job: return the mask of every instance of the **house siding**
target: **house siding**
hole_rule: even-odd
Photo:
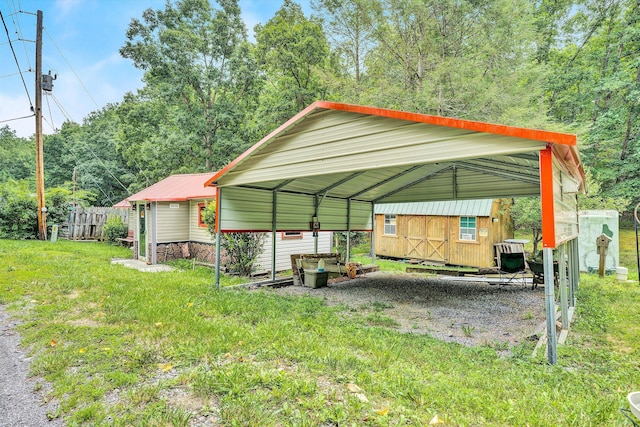
[[[291,269],[291,254],[305,254],[314,253],[314,239],[311,232],[303,232],[303,239],[282,239],[282,233],[278,232],[276,235],[276,271],[282,271]],[[271,271],[271,256],[272,242],[271,233],[266,233],[264,248],[257,261],[258,265],[256,273],[266,273]],[[326,253],[331,252],[332,236],[332,232],[320,232],[318,236],[318,253]]]
[[[157,202],[157,211],[155,228],[156,232],[156,243],[164,243],[184,241],[189,240],[189,202]],[[176,204],[179,208],[170,208]]]
[[[213,240],[212,236],[206,227],[200,227],[198,220],[198,204],[203,203],[209,202],[202,199],[200,200],[191,200],[189,203],[190,208],[189,219],[189,240],[193,242],[204,243],[210,244]]]

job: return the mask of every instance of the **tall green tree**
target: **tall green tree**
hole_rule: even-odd
[[[246,127],[246,113],[252,108],[258,86],[256,66],[251,53],[237,0],[218,0],[219,8],[215,8],[206,0],[182,0],[174,3],[167,2],[165,10],[146,9],[141,20],[133,19],[128,27],[126,43],[119,51],[123,57],[131,59],[136,67],[145,71],[145,88],[142,93],[149,99],[162,100],[161,105],[173,119],[161,133],[176,140],[170,146],[184,145],[193,155],[189,163],[195,169],[213,170],[222,166],[246,148],[247,142],[243,137],[243,131]]]
[[[17,136],[16,132],[5,125],[0,130],[0,182],[5,182],[10,179],[17,180],[21,180],[30,178],[33,179],[35,174],[35,146],[34,141],[23,138]]]
[[[338,61],[333,63],[338,69],[327,70],[329,75],[333,75],[336,80],[334,84],[340,92],[339,97],[351,102],[359,103],[366,75],[366,58],[377,43],[374,32],[374,24],[378,3],[373,0],[352,0],[348,1],[336,0],[312,0],[311,4],[314,10],[322,19],[323,24],[333,55],[337,57]]]
[[[530,124],[538,126],[545,121],[545,112],[540,103],[542,96],[539,68],[533,63],[535,34],[530,3],[517,0],[500,0],[488,2],[447,0],[440,1],[378,0],[377,15],[374,32],[377,46],[367,57],[366,67],[371,83],[366,102],[371,104],[431,114],[523,125]]]
[[[117,148],[126,162],[129,168],[136,170],[135,179],[129,186],[129,190],[134,193],[153,184],[174,173],[183,173],[200,172],[204,170],[204,164],[198,144],[187,144],[185,135],[182,131],[176,119],[183,107],[177,105],[168,105],[162,97],[146,96],[151,90],[145,89],[142,94],[136,95],[128,93],[118,108],[117,113],[121,121],[119,136],[117,140]],[[198,141],[194,137],[191,141]]]
[[[102,206],[111,206],[130,194],[128,187],[136,178],[136,170],[128,167],[124,159],[117,150],[120,127],[120,121],[117,113],[118,105],[109,105],[101,110],[90,113],[84,120],[82,125],[66,121],[58,133],[46,137],[44,143],[45,171],[45,183],[47,187],[64,187],[72,190],[89,192],[95,195],[95,204]]]
[[[625,0],[612,0],[604,2],[595,0],[585,2],[567,22],[561,35],[563,43],[556,43],[551,50],[547,66],[550,70],[547,90],[549,113],[554,119],[575,126],[581,134],[583,162],[590,167],[596,182],[600,184],[604,192],[624,198],[638,199],[640,190],[640,109],[638,101],[640,93],[640,5],[637,1]]]
[[[321,25],[318,19],[306,17],[298,4],[290,0],[285,0],[282,6],[264,26],[259,24],[254,29],[256,36],[256,54],[266,79],[266,84],[261,95],[259,117],[263,121],[264,133],[283,122],[316,100],[324,98],[326,90],[319,73],[329,56],[329,48]]]

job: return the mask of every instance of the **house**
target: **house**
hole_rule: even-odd
[[[375,205],[375,255],[396,258],[426,260],[445,264],[476,267],[491,267],[494,263],[494,245],[513,237],[513,226],[510,215],[511,199],[484,199],[482,200],[457,200],[453,201],[380,204]]]
[[[172,175],[128,197],[114,206],[130,210],[129,230],[133,230],[133,257],[145,261],[149,264],[155,264],[182,258],[194,258],[203,262],[215,263],[215,246],[211,235],[202,219],[202,211],[208,203],[216,200],[216,188],[204,185],[215,173],[201,173],[199,174],[180,174]],[[292,231],[276,233],[276,270],[281,271],[291,269],[290,255],[297,253],[313,253],[315,244],[312,232]],[[272,242],[271,233],[267,233],[262,253],[258,258],[257,274],[271,270],[271,254]],[[331,252],[331,233],[318,233],[318,251]]]

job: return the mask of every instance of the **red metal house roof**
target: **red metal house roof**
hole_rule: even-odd
[[[215,172],[210,173],[188,174],[180,174],[172,175],[130,196],[125,199],[130,202],[137,201],[186,201],[194,199],[204,199],[216,197],[216,187],[206,187],[203,185],[214,176]]]

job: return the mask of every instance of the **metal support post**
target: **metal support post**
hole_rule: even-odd
[[[345,258],[346,262],[350,262],[350,249],[351,251],[350,243],[351,221],[351,199],[347,199],[347,219],[346,252]]]
[[[272,237],[271,260],[271,280],[274,281],[276,276],[276,246],[277,238],[276,240],[277,228],[277,214],[276,210],[277,202],[277,192],[273,190],[272,197]]]
[[[376,259],[375,244],[375,238],[376,234],[375,225],[375,208],[374,210],[375,205],[373,203],[371,206],[371,217],[372,225],[371,229],[372,229],[370,236],[371,242],[371,254],[372,264],[375,264]]]
[[[562,330],[568,330],[570,326],[569,324],[568,303],[567,282],[566,251],[566,243],[562,243],[558,249],[559,280],[560,302]]]
[[[555,306],[554,283],[553,249],[547,248],[543,248],[543,255],[544,276],[545,296],[546,325],[547,333],[547,350],[548,362],[551,364],[557,364],[557,344],[555,320]]]

